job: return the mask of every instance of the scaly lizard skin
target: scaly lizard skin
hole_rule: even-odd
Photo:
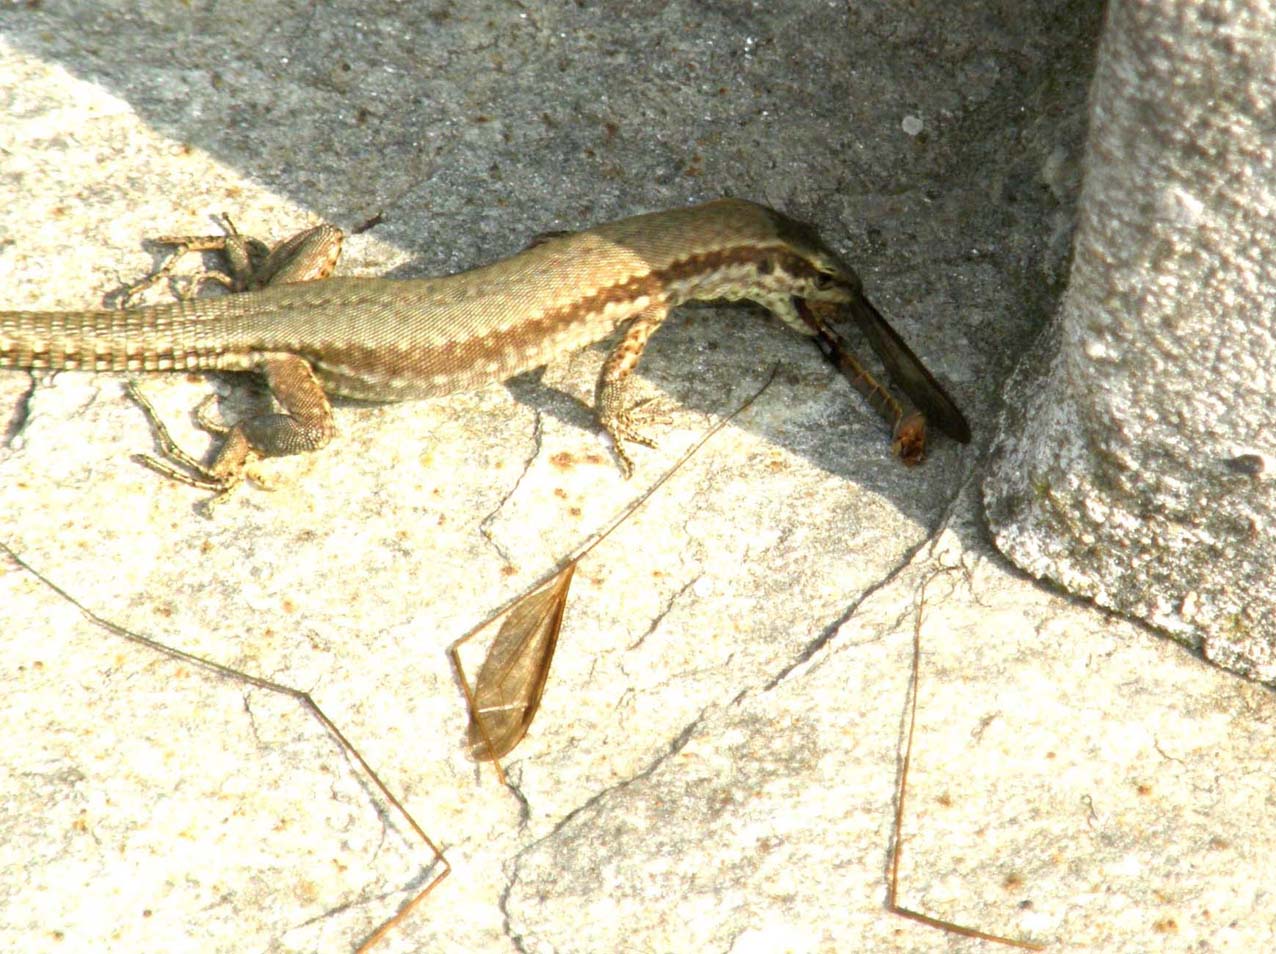
[[[240,238],[171,240],[186,249],[224,250],[235,276],[220,279],[241,293],[117,311],[0,312],[0,368],[148,372],[202,370],[254,371],[263,375],[282,411],[249,418],[221,430],[227,435],[209,467],[175,455],[200,476],[189,481],[225,493],[241,479],[247,459],[317,450],[335,433],[327,394],[382,401],[429,397],[498,382],[600,340],[627,323],[623,338],[602,367],[596,390],[596,414],[614,442],[623,471],[631,471],[622,441],[646,443],[633,426],[626,399],[626,385],[648,339],[673,307],[692,299],[753,300],[805,335],[816,331],[797,310],[798,302],[839,304],[876,315],[863,296],[860,280],[808,227],[764,206],[733,198],[692,207],[631,217],[578,232],[550,235],[510,258],[452,276],[418,279],[327,277],[339,256],[341,232],[323,225],[278,246],[254,272],[248,243]]]

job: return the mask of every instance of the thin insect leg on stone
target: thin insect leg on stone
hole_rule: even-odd
[[[319,722],[340,747],[360,768],[386,802],[433,855],[428,872],[441,865],[441,870],[358,945],[355,954],[366,954],[423,902],[451,872],[451,867],[444,854],[341,730],[307,692],[245,672],[171,646],[118,625],[98,615],[29,564],[6,544],[0,541],[0,552],[78,610],[88,621],[114,635],[173,659],[262,690],[293,699]]]
[[[952,571],[956,567],[947,567],[925,579],[919,592],[914,619],[912,649],[912,665],[905,705],[906,710],[904,747],[899,769],[896,792],[892,847],[887,869],[887,909],[898,916],[953,934],[993,942],[1020,949],[1038,951],[1045,950],[1045,945],[1034,942],[1011,938],[956,924],[900,905],[898,901],[898,880],[903,841],[903,827],[908,776],[915,732],[921,656],[921,630],[926,607],[926,589],[942,573]]]

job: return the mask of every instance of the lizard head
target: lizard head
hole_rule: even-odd
[[[796,331],[807,335],[815,333],[814,327],[800,316],[803,302],[846,306],[863,301],[861,278],[820,237],[813,227],[767,207],[743,200],[727,199],[712,204],[731,220],[736,231],[752,235],[751,270],[748,291],[734,296],[748,298],[763,305]]]
[[[777,258],[777,267],[784,272],[792,296],[810,301],[837,303],[849,303],[863,296],[861,280],[851,267],[826,245],[812,226],[768,209],[775,235],[783,254]]]

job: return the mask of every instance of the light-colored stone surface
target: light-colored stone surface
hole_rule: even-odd
[[[1111,5],[1091,98],[1091,122],[1074,264],[1057,325],[1015,374],[984,490],[988,519],[999,549],[1024,571],[1173,634],[1214,663],[1276,686],[1276,422],[1276,317],[1271,294],[1276,282],[1276,188],[1272,104],[1276,97],[1276,7],[1265,0],[1122,0]]]
[[[1008,569],[987,545],[974,492],[983,449],[938,442],[923,469],[899,468],[870,413],[806,343],[748,308],[684,310],[655,339],[642,368],[646,387],[681,406],[629,484],[618,478],[585,410],[600,352],[556,362],[544,382],[397,406],[339,406],[340,437],[324,454],[262,466],[280,490],[247,489],[206,521],[192,512],[199,493],[163,481],[128,458],[153,442],[115,376],[0,374],[0,406],[11,436],[0,457],[3,542],[103,616],[168,643],[311,692],[447,854],[454,871],[381,951],[938,951],[984,949],[888,914],[881,905],[914,624],[921,613],[921,703],[905,833],[902,900],[929,913],[1079,951],[1249,951],[1271,948],[1271,697],[1144,631],[1042,591]],[[160,231],[201,231],[224,208],[252,233],[280,235],[322,217],[350,227],[384,210],[386,223],[351,243],[348,270],[428,275],[516,249],[534,232],[730,193],[768,201],[814,221],[861,268],[875,300],[957,394],[986,442],[1000,380],[1057,293],[1093,20],[1065,5],[962,11],[940,22],[905,5],[663,5],[406,7],[365,3],[329,14],[283,4],[231,24],[164,4],[79,14],[72,4],[0,16],[0,306],[60,307],[91,302],[154,264],[141,240]],[[12,950],[349,951],[431,874],[430,857],[297,705],[159,658],[91,625],[29,574],[4,562],[0,577],[6,728],[0,946]],[[444,648],[613,515],[778,363],[777,384],[581,566],[541,715],[508,767],[515,795],[465,759],[463,706]],[[240,380],[176,376],[144,382],[182,443],[201,446],[188,412],[213,387],[234,413],[254,396]]]

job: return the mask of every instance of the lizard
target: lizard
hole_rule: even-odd
[[[144,458],[157,470],[225,496],[240,482],[250,459],[320,450],[336,433],[328,394],[375,402],[430,397],[501,381],[607,337],[624,325],[623,337],[603,364],[595,389],[595,414],[612,439],[622,474],[633,472],[625,441],[649,445],[627,400],[628,382],[648,340],[674,306],[692,300],[752,300],[803,334],[825,336],[806,303],[847,309],[908,395],[959,441],[970,437],[960,411],[865,297],[860,277],[810,227],[768,207],[741,199],[724,198],[684,208],[638,215],[575,232],[548,233],[512,257],[448,276],[423,278],[330,277],[339,257],[342,233],[328,224],[297,234],[270,251],[229,227],[227,236],[164,240],[186,251],[223,251],[231,271],[210,276],[238,293],[118,310],[0,311],[0,369],[148,372],[203,370],[255,372],[263,376],[280,409],[221,426],[199,413],[200,424],[225,438],[207,466],[178,450],[139,392],[133,391],[156,427],[162,449],[191,473]],[[881,410],[888,392],[867,376],[861,387]]]

